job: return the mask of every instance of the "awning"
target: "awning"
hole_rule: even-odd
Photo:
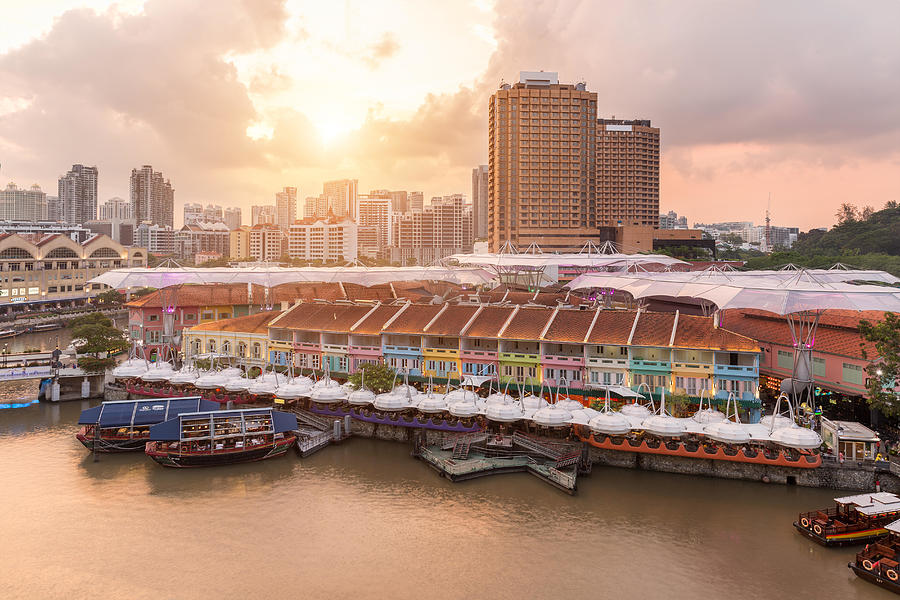
[[[171,398],[148,400],[137,400],[105,402],[100,405],[82,411],[78,423],[88,425],[99,425],[104,428],[111,427],[126,427],[156,424],[184,413],[206,410],[214,410],[219,407],[218,403],[197,397]]]

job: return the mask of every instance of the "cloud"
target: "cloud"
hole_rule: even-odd
[[[363,58],[364,62],[371,68],[377,68],[384,61],[394,56],[400,50],[400,45],[392,32],[385,32],[380,39],[369,47],[366,54]]]

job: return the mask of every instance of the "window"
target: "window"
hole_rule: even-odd
[[[51,286],[47,288],[47,292],[50,293],[57,293],[57,287],[55,286]]]
[[[226,340],[227,341],[224,341],[221,348],[221,352],[225,354],[229,354],[231,351],[231,346],[230,342]]]
[[[34,258],[29,252],[21,248],[15,247],[11,247],[0,252],[0,260],[30,260]]]
[[[813,373],[814,376],[823,377],[826,375],[826,362],[824,358],[812,357],[812,361]]]
[[[260,358],[261,354],[261,347],[259,342],[254,342],[252,348],[252,358]],[[318,368],[318,356],[314,354],[315,360],[316,365],[313,365],[313,368]]]
[[[185,321],[192,321],[196,319],[196,314],[194,313],[188,313],[183,315],[185,316],[183,317]]]
[[[861,366],[849,363],[843,363],[843,381],[859,385],[863,384],[862,368]]]
[[[120,258],[119,253],[110,248],[104,247],[105,248],[100,248],[94,251],[90,254],[90,258]]]
[[[338,359],[338,371],[343,372],[348,372],[348,359],[344,356],[340,356]]]
[[[777,363],[778,367],[785,369],[793,369],[793,353],[788,351],[778,350],[777,353]]]
[[[214,313],[212,312],[203,312],[202,315],[202,319],[205,320],[210,320],[214,319]]]
[[[147,321],[150,322],[154,322],[159,321],[160,317],[160,315],[156,314],[151,314],[147,316]]]
[[[552,368],[548,368],[546,369],[545,370],[545,378],[550,379],[556,379],[556,370]]]
[[[616,385],[623,385],[624,383],[624,373],[619,372],[621,373],[616,373]]]
[[[213,353],[216,351],[216,341],[212,339],[208,340],[207,345],[208,352]]]
[[[161,338],[161,332],[158,330],[151,330],[147,332],[147,343],[159,343]]]
[[[220,319],[226,319],[231,318],[231,317],[230,313],[220,313],[219,316]]]
[[[246,351],[247,347],[245,343],[243,342],[239,342],[238,345],[238,356],[241,357],[245,357],[246,355]]]
[[[74,251],[69,248],[60,247],[52,250],[46,255],[46,258],[76,258],[80,257]],[[65,266],[61,267],[65,269]],[[63,265],[66,263],[62,263]]]

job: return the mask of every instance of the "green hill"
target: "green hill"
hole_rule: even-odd
[[[799,254],[860,254],[877,253],[900,256],[900,207],[891,207],[872,213],[866,218],[851,215],[827,232],[813,231],[800,235],[793,248]]]

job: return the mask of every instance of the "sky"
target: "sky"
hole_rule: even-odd
[[[74,162],[99,166],[99,199],[127,195],[130,169],[149,163],[169,177],[175,189],[177,225],[184,202],[241,206],[246,222],[252,204],[271,204],[281,186],[299,186],[301,198],[320,194],[325,180],[356,177],[360,189],[423,190],[426,197],[471,192],[471,168],[487,162],[487,103],[501,81],[516,82],[520,70],[558,71],[562,83],[583,80],[598,94],[599,117],[648,118],[662,131],[660,208],[688,216],[689,223],[734,220],[763,221],[770,194],[773,224],[808,228],[831,225],[841,202],[879,207],[900,198],[900,45],[895,41],[900,2],[871,0],[862,11],[854,1],[639,0],[631,2],[517,0],[399,1],[209,0],[0,0],[0,185],[37,183],[54,195],[57,180]]]

